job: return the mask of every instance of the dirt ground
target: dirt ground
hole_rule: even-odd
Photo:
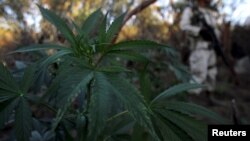
[[[212,100],[212,104],[208,99],[208,98],[205,94],[197,95],[189,95],[189,99],[193,102],[204,106],[218,113],[227,119],[228,119],[233,122],[233,115],[235,115],[237,120],[241,124],[249,124],[250,122],[250,73],[246,74],[237,75],[239,82],[239,84],[235,83],[235,78],[233,78],[231,73],[222,65],[219,69],[219,73],[217,77],[217,82],[216,89],[212,94],[211,92]],[[231,102],[234,101],[236,102]]]

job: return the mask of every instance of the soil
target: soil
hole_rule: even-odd
[[[235,79],[226,68],[225,69],[223,65],[219,68],[219,73],[217,79],[217,83],[216,88],[214,92],[210,93],[211,97],[209,101],[208,95],[207,97],[205,93],[198,95],[189,95],[189,99],[193,102],[208,108],[218,113],[224,117],[225,118],[231,121],[231,125],[235,122],[233,117],[235,116],[239,124],[249,124],[250,122],[250,73],[246,74],[238,74],[237,77],[239,81],[240,82],[235,82]]]

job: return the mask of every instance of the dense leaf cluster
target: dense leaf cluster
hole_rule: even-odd
[[[197,105],[173,100],[172,97],[185,91],[190,89],[204,87],[198,84],[183,83],[172,87],[159,94],[153,99],[146,97],[145,93],[148,93],[148,80],[145,70],[141,76],[140,89],[132,83],[127,74],[132,71],[122,65],[121,59],[140,62],[147,69],[147,64],[151,63],[150,59],[144,54],[145,50],[159,48],[165,50],[167,55],[171,57],[170,66],[181,79],[184,74],[176,61],[178,57],[176,51],[165,45],[151,41],[143,40],[124,41],[117,43],[113,43],[115,38],[123,24],[124,14],[117,18],[109,25],[107,21],[107,16],[102,13],[100,9],[91,14],[81,26],[77,25],[73,22],[71,28],[59,17],[51,11],[39,6],[41,12],[44,18],[56,26],[68,42],[68,46],[53,44],[43,44],[33,45],[19,49],[14,52],[23,52],[38,51],[50,49],[56,50],[56,53],[39,61],[35,64],[27,68],[23,76],[22,80],[17,82],[6,68],[1,63],[0,68],[0,123],[2,127],[10,121],[11,117],[14,113],[15,131],[17,141],[40,140],[77,140],[81,141],[86,140],[90,141],[103,140],[142,140],[199,141],[206,140],[206,124],[199,121],[194,118],[195,114],[209,117],[217,120],[222,121],[220,117],[204,108]],[[32,112],[30,106],[32,103],[46,107],[55,112],[56,116],[52,122],[52,126],[40,133],[34,131],[35,126],[34,121],[40,120],[32,116]],[[41,96],[37,96],[31,93],[34,82],[42,72],[43,67],[47,69],[54,63],[58,65],[55,76],[46,93]],[[76,131],[77,135],[72,135],[71,131]],[[76,107],[72,106],[77,103]],[[57,137],[62,134],[61,138]]]

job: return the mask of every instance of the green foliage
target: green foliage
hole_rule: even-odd
[[[42,51],[50,48],[58,51],[56,53],[46,58],[27,68],[20,83],[17,83],[12,76],[3,65],[0,65],[0,115],[0,124],[6,123],[10,114],[15,114],[15,130],[17,141],[28,141],[31,134],[32,128],[32,113],[29,104],[29,100],[43,106],[56,113],[56,117],[53,121],[53,125],[50,129],[54,134],[63,133],[64,140],[72,140],[77,138],[80,141],[87,140],[91,141],[104,140],[133,140],[144,139],[142,136],[146,135],[148,140],[171,140],[182,141],[186,140],[195,141],[201,141],[206,139],[206,125],[200,121],[196,120],[194,115],[196,114],[209,117],[221,121],[222,119],[214,113],[202,107],[192,104],[171,100],[174,96],[190,89],[203,87],[201,85],[185,83],[171,87],[164,91],[154,98],[152,97],[152,93],[149,75],[146,70],[150,59],[142,53],[149,49],[154,49],[156,48],[165,50],[167,55],[178,60],[178,54],[175,50],[168,46],[151,41],[144,40],[126,41],[118,43],[113,43],[124,21],[125,13],[118,17],[108,28],[107,25],[107,14],[105,17],[100,9],[91,14],[81,26],[73,25],[77,32],[73,32],[63,20],[51,11],[39,6],[42,15],[58,29],[70,43],[69,47],[52,44],[34,45],[18,49],[14,53],[19,52]],[[47,91],[40,97],[34,96],[37,100],[27,95],[33,83],[41,68],[45,68],[49,69],[53,63],[57,63],[56,75]],[[122,62],[118,60],[123,58],[132,61],[136,61],[143,64],[143,69],[139,70],[140,90],[129,77],[133,71],[123,66]],[[72,136],[70,130],[77,130],[77,136]],[[185,75],[175,67],[181,77]]]
[[[87,36],[95,29],[98,24],[99,20],[103,17],[103,15],[101,11],[101,9],[97,10],[88,17],[83,23],[81,27],[81,31],[80,29],[81,32],[79,34],[86,37]]]
[[[160,101],[165,100],[170,97],[175,96],[177,94],[181,93],[181,92],[189,90],[189,89],[200,88],[203,86],[199,84],[198,84],[182,83],[184,84],[179,84],[170,88],[166,90],[160,94],[155,98],[152,100],[151,104],[155,103],[157,100],[157,102]]]
[[[29,140],[30,134],[31,134],[32,126],[32,115],[31,110],[27,101],[22,95],[19,99],[19,103],[17,105],[15,116],[15,128],[16,138],[21,141],[25,141]]]
[[[31,70],[34,69],[29,67],[25,70],[25,72],[24,76],[20,84],[18,84],[9,72],[3,65],[4,64],[0,64],[1,78],[0,82],[1,102],[0,121],[0,125],[4,125],[9,119],[10,115],[14,113],[13,112],[15,109],[14,115],[15,113],[15,129],[16,137],[18,141],[28,141],[31,134],[32,126],[32,115],[30,107],[28,103],[28,100],[27,93],[32,83],[32,75],[35,73]]]
[[[131,115],[140,125],[145,127],[156,140],[158,138],[153,128],[153,126],[150,119],[150,109],[148,109],[146,104],[142,96],[141,96],[136,88],[123,78],[120,77],[116,75],[110,75],[109,74],[108,79],[110,86],[115,93],[117,94],[119,99],[124,103],[126,108],[127,108]]]
[[[107,31],[106,38],[106,42],[111,42],[117,35],[118,37],[118,33],[121,28],[124,21],[124,18],[126,14],[125,13],[123,14],[114,20]]]
[[[155,110],[155,114],[159,116],[160,117],[159,120],[162,120],[163,123],[171,129],[167,130],[164,130],[168,128],[161,130],[161,133],[165,133],[170,130],[171,134],[172,133],[176,135],[171,135],[173,140],[180,140],[184,141],[189,139],[192,140],[196,141],[201,140],[206,140],[207,135],[205,134],[207,133],[205,124],[190,117],[186,115],[181,114],[177,112],[170,111],[164,110]],[[162,125],[158,125],[158,128],[161,128]],[[163,134],[162,134],[163,136],[165,135]]]
[[[179,112],[183,114],[189,115],[190,116],[197,115],[206,117],[210,117],[209,118],[219,122],[220,123],[225,123],[225,120],[213,112],[210,111],[205,108],[195,104],[191,103],[172,101],[168,101],[170,102],[160,102],[155,105],[155,107],[162,109],[170,110]]]
[[[14,51],[11,53],[22,52],[37,51],[51,49],[55,49],[62,50],[67,49],[67,48],[60,45],[52,44],[34,44],[36,45],[31,45],[27,47],[23,48],[20,48],[15,51]]]
[[[56,26],[56,27],[64,36],[71,44],[74,44],[75,42],[74,35],[73,33],[64,21],[64,20],[59,17],[51,11],[42,7],[38,5],[39,8],[43,17],[51,23]]]

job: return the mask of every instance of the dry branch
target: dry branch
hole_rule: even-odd
[[[123,25],[121,26],[120,31],[119,30],[118,35],[119,33],[120,32],[122,28],[126,23],[132,16],[137,14],[139,13],[152,4],[158,0],[148,0],[143,2],[142,3],[129,12],[127,14],[124,19]],[[116,36],[112,41],[112,43],[115,43],[116,41],[118,36]]]

